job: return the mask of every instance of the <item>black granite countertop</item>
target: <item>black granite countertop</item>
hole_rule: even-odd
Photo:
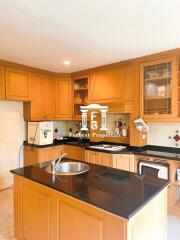
[[[90,170],[87,172],[79,175],[69,176],[55,176],[50,174],[46,172],[45,167],[51,163],[46,161],[46,163],[29,166],[13,170],[11,172],[51,188],[71,196],[75,198],[115,214],[124,218],[128,219],[136,213],[144,206],[163,189],[169,184],[169,181],[141,175],[136,174],[129,172],[88,163],[90,166]]]
[[[37,146],[35,144],[34,147],[39,147],[41,148],[53,146],[62,145],[62,144],[74,146],[80,146],[86,149],[87,150],[96,151],[114,154],[133,154],[143,156],[151,157],[164,158],[166,159],[180,161],[180,148],[165,147],[148,145],[143,147],[136,147],[118,143],[103,142],[91,142],[87,139],[83,140],[80,140],[76,138],[71,138],[67,137],[62,140],[58,140],[56,141],[52,144],[49,145]],[[102,144],[125,145],[127,148],[120,151],[114,151],[98,149],[94,149],[89,146],[94,145],[96,144]],[[33,146],[32,144],[28,144],[27,142],[24,142],[24,145],[31,146]]]

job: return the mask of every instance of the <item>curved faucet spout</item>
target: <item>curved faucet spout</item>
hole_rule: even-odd
[[[68,154],[66,153],[65,153],[61,155],[57,162],[55,161],[53,161],[51,162],[52,174],[55,174],[55,171],[57,167],[60,163],[63,158]]]

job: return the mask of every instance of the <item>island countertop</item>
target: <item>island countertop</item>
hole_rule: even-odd
[[[75,198],[122,217],[128,219],[132,217],[136,213],[169,184],[169,181],[165,180],[137,174],[130,172],[89,163],[91,169],[87,172],[82,174],[70,176],[58,176],[47,173],[45,169],[51,162],[46,162],[44,163],[25,167],[13,170],[11,172],[38,183],[71,196]],[[69,161],[69,159],[65,159],[65,161]]]

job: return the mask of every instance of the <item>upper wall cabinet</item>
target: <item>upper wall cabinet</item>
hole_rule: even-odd
[[[144,118],[151,119],[162,119],[177,118],[177,93],[178,83],[176,71],[177,66],[176,65],[176,58],[167,58],[162,60],[146,62],[141,64],[141,114]]]
[[[71,78],[58,78],[56,81],[56,119],[65,120],[71,120],[72,118],[72,83]]]
[[[44,79],[44,114],[46,119],[55,119],[55,107],[56,95],[55,97],[56,91],[55,92],[56,83],[55,78],[46,76]]]
[[[43,89],[44,80],[43,76],[38,74],[30,74],[30,86],[31,98],[31,102],[25,102],[24,105],[24,116],[26,120],[42,120],[44,117],[44,87]]]
[[[0,99],[4,99],[5,97],[5,72],[4,67],[0,66]]]
[[[90,78],[89,97],[89,101],[96,103],[99,102],[114,102],[129,101],[133,101],[134,97],[134,87],[135,68],[133,64],[125,64],[116,67],[110,68],[103,70],[96,71],[91,73]]]
[[[11,68],[7,68],[6,71],[6,99],[13,100],[26,101],[30,100],[30,94],[29,77],[29,73],[27,72]]]
[[[88,103],[88,98],[89,80],[89,75],[83,75],[85,76],[81,76],[73,78],[73,119],[80,120],[81,120],[81,115],[80,106],[87,105]]]
[[[34,74],[30,74],[30,82],[31,102],[25,102],[24,105],[24,116],[25,120],[30,121],[47,120],[51,120],[55,119],[55,86],[56,82],[55,78],[50,77],[45,75]]]

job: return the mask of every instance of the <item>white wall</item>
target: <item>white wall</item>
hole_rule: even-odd
[[[176,122],[160,122],[158,123],[154,122],[148,123],[149,128],[149,132],[147,134],[147,144],[150,145],[154,145],[170,147],[175,147],[180,148],[180,140],[176,142],[173,138],[176,134],[180,136],[180,123]]]
[[[12,183],[12,174],[8,173],[10,169],[13,169],[18,167],[18,155],[19,149],[21,145],[25,139],[25,123],[23,119],[23,103],[21,102],[5,101],[0,101],[0,189],[5,188],[11,185]]]

